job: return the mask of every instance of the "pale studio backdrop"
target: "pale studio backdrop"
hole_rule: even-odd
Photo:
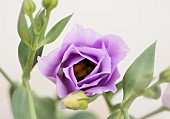
[[[157,40],[156,60],[155,71],[155,76],[157,77],[159,72],[168,66],[170,66],[170,0],[59,0],[59,4],[57,8],[52,12],[49,26],[51,27],[53,25],[60,19],[74,12],[74,14],[71,20],[65,29],[60,37],[55,42],[51,44],[46,46],[43,54],[46,55],[51,51],[56,48],[60,45],[65,35],[73,28],[75,24],[79,24],[93,29],[103,34],[107,34],[111,33],[119,35],[124,39],[131,51],[125,59],[119,66],[120,71],[122,75],[133,61],[142,51],[156,40]],[[21,8],[22,0],[0,0],[0,66],[16,81],[21,82],[21,68],[17,56],[17,47],[19,43],[20,39],[17,33],[17,20],[20,9]],[[55,97],[55,85],[41,75],[36,66],[32,73],[31,85],[33,89],[37,93],[42,96],[46,96]],[[10,105],[8,91],[9,85],[7,81],[0,75],[0,119],[13,119]],[[141,97],[133,103],[130,109],[130,113],[138,117],[150,111],[155,109],[161,105],[161,100],[156,101],[147,99]],[[108,110],[106,106],[105,102],[101,96],[98,100],[89,105],[88,110],[93,112],[97,114],[100,119],[105,119],[108,115]],[[170,119],[170,112],[164,112],[155,116],[149,119]],[[121,94],[115,98],[114,102],[120,102],[122,98]],[[36,7],[40,9],[41,0],[34,0],[38,6]],[[165,90],[166,84],[163,84],[161,89]],[[75,111],[70,111],[66,110],[67,113],[75,113]]]

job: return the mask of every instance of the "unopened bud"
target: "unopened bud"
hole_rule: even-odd
[[[51,10],[57,6],[58,2],[58,0],[43,0],[42,4],[45,9]]]
[[[36,7],[33,1],[31,0],[24,0],[23,7],[24,12],[29,16],[32,15],[33,12],[35,11]]]
[[[143,96],[154,99],[156,99],[160,98],[161,94],[161,90],[159,86],[157,86],[149,88],[144,91]]]
[[[160,74],[159,78],[161,82],[170,82],[170,67],[166,69],[162,72]]]
[[[89,100],[85,93],[82,91],[78,91],[71,93],[61,100],[62,104],[67,108],[75,110],[82,109],[86,109],[89,103]]]

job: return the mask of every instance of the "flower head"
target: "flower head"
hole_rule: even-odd
[[[120,62],[126,55],[129,50],[124,42],[121,37],[112,34],[106,35],[102,35],[90,29],[86,29],[78,25],[76,25],[74,29],[66,36],[61,46],[55,50],[51,52],[48,56],[38,57],[38,65],[39,69],[43,75],[55,83],[57,88],[58,95],[60,98],[64,98],[66,96],[70,93],[76,91],[81,90],[85,92],[87,96],[91,96],[91,95],[109,91],[115,92],[116,90],[115,82],[116,82],[120,75],[117,66]]]

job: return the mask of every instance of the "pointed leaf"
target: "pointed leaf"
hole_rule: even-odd
[[[21,41],[18,48],[18,55],[19,59],[22,69],[23,71],[25,67],[25,65],[26,65],[29,53],[29,49],[27,45]]]
[[[28,57],[30,50],[27,45],[26,45],[21,41],[18,48],[18,55],[19,59],[22,69],[24,69],[27,62]],[[32,68],[36,65],[37,61],[37,57],[42,55],[43,49],[43,47],[39,48],[36,52],[33,64],[33,67]]]
[[[38,62],[37,57],[42,55],[43,49],[45,47],[40,47],[42,48],[39,48],[36,52],[34,59],[33,65],[32,69],[36,64]]]
[[[29,110],[29,104],[27,90],[23,87],[18,87],[20,88],[16,89],[12,97],[12,103],[13,111],[15,119],[30,119]]]
[[[22,9],[19,16],[18,23],[18,28],[17,26],[18,30],[18,33],[21,39],[27,46],[31,47],[31,45],[32,37],[29,29],[27,25],[26,19],[24,14],[23,9]]]
[[[37,95],[33,95],[34,97],[35,110],[36,110],[37,119],[55,119],[55,113],[56,111],[55,108],[56,110],[55,105],[55,101],[50,98],[46,97],[38,97]]]
[[[151,82],[153,78],[154,63],[155,55],[155,50],[156,42],[155,42],[142,53],[132,64],[128,69],[125,74],[123,78],[123,86],[124,96],[124,100],[129,99],[132,95],[133,94],[137,94],[141,92],[143,90],[148,87],[148,86]]]
[[[69,21],[72,16],[73,15],[70,15],[66,17],[61,20],[51,28],[51,29],[47,34],[44,39],[40,42],[40,46],[45,46],[43,45],[48,44],[56,40],[63,30]]]

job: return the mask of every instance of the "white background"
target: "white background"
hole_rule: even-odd
[[[168,66],[170,65],[170,0],[60,0],[58,6],[52,13],[48,29],[53,25],[60,19],[74,12],[74,15],[69,23],[58,40],[51,44],[46,46],[43,54],[46,55],[51,51],[59,46],[65,35],[73,28],[74,24],[78,24],[94,29],[98,32],[102,34],[107,34],[111,33],[119,35],[124,39],[131,51],[125,59],[119,66],[120,71],[122,75],[133,61],[144,49],[157,40],[156,60],[155,67],[155,77],[158,77],[158,73]],[[17,56],[17,47],[19,43],[20,39],[17,33],[17,20],[21,6],[23,0],[0,0],[0,66],[16,81],[21,82],[21,68]],[[41,96],[46,96],[55,97],[55,85],[48,80],[42,76],[36,66],[32,73],[31,87]],[[13,119],[10,105],[8,91],[9,85],[7,81],[0,75],[0,119]],[[130,113],[138,117],[139,117],[155,109],[161,105],[161,100],[152,100],[141,97],[134,102],[130,109]],[[89,105],[88,110],[96,113],[100,119],[105,119],[108,115],[108,110],[106,106],[105,102],[101,96],[98,100]],[[170,112],[163,112],[149,119],[170,119]],[[38,10],[41,6],[41,0],[35,0]],[[121,94],[115,98],[115,102],[120,102],[122,98]],[[71,114],[76,112],[73,111],[67,111],[69,110],[65,111]],[[163,84],[162,89],[164,90],[167,84]]]

